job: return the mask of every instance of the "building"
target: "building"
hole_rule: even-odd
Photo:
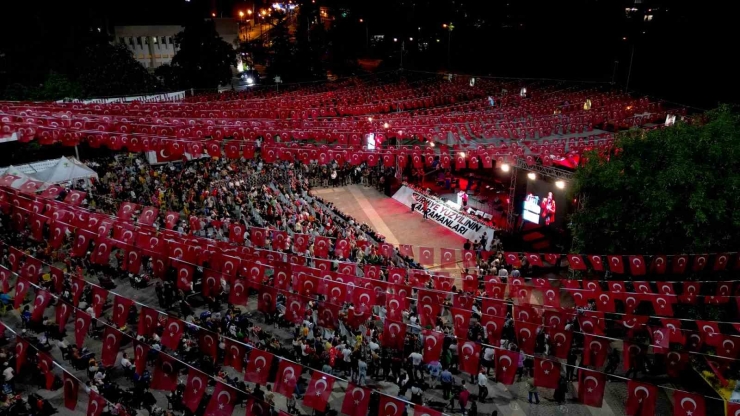
[[[114,41],[124,45],[131,51],[135,59],[141,63],[145,68],[153,69],[165,64],[170,64],[177,51],[177,47],[174,41],[176,34],[182,31],[183,27],[179,25],[129,25],[127,26],[115,26],[113,31]],[[234,48],[238,46],[239,29],[237,20],[228,18],[215,18],[214,21],[216,30],[222,38]]]

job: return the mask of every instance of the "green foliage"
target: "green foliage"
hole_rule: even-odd
[[[82,94],[87,97],[98,97],[130,95],[153,92],[161,89],[161,85],[153,75],[133,57],[132,53],[123,45],[109,43],[107,39],[102,39],[84,49],[77,70],[77,79],[82,87]]]
[[[587,155],[587,162],[576,171],[574,191],[580,197],[584,207],[572,217],[572,229],[575,240],[574,251],[593,253],[697,253],[730,250],[736,250],[740,237],[740,118],[725,106],[707,114],[703,123],[678,123],[675,127],[650,131],[631,131],[617,137],[617,149],[607,159],[594,153]]]
[[[197,20],[185,26],[184,30],[176,35],[175,42],[179,49],[172,61],[172,70],[167,74],[171,78],[165,79],[165,83],[169,85],[175,85],[179,88],[185,87],[204,88],[213,88],[230,83],[232,76],[232,67],[236,65],[236,53],[229,43],[223,40],[216,31],[212,20]]]

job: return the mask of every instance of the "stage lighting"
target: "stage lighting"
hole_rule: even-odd
[[[501,165],[501,170],[504,172],[509,172],[510,168],[510,165],[505,163]]]
[[[466,156],[465,152],[459,152],[459,156],[464,158]]]
[[[559,189],[564,189],[565,187],[565,182],[561,180],[559,180],[555,182],[556,187]]]
[[[386,123],[384,123],[383,127],[387,129],[388,127],[389,129],[389,125],[386,121]]]
[[[527,175],[530,180],[535,180],[536,178],[536,174],[533,172],[529,172]]]

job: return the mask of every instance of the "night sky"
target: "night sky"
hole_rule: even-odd
[[[641,15],[628,20],[624,9],[634,7],[634,1],[604,0],[541,1],[536,0],[377,0],[315,0],[348,12],[346,19],[357,21],[361,18],[368,23],[370,33],[402,38],[414,37],[432,42],[442,40],[423,63],[426,70],[445,66],[447,33],[441,26],[445,21],[456,24],[452,36],[453,72],[496,76],[608,81],[614,76],[618,84],[625,85],[631,56],[634,46],[634,59],[630,84],[630,89],[703,108],[713,107],[720,102],[737,102],[740,95],[736,73],[738,30],[728,9],[731,2],[717,3],[682,0],[642,1],[641,10],[653,7],[660,9],[649,23]],[[238,10],[252,7],[252,1],[220,0],[136,0],[118,1],[77,0],[64,2],[3,2],[5,21],[0,29],[0,43],[15,42],[25,33],[44,33],[27,36],[37,47],[54,46],[55,33],[74,31],[76,27],[95,26],[111,30],[114,25],[135,24],[182,24],[190,17],[208,17],[212,11],[223,17],[235,16]],[[616,73],[614,61],[619,61]]]

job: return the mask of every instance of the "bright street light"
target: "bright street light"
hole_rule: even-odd
[[[511,166],[505,163],[501,165],[501,170],[504,172],[509,172]]]
[[[244,17],[244,13],[243,11],[239,11],[239,15],[242,19]]]
[[[559,189],[564,189],[565,185],[565,182],[561,180],[559,180],[555,182],[556,187]]]

